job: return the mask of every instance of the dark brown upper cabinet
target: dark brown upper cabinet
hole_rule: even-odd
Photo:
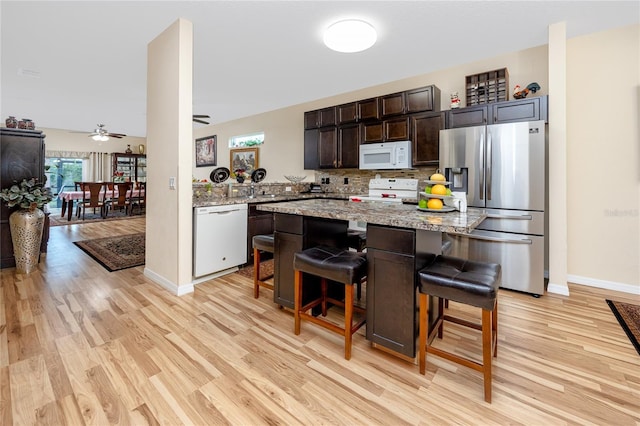
[[[441,97],[440,89],[433,85],[432,85],[405,92],[406,100],[406,113],[414,113],[426,111],[440,111]]]
[[[396,115],[403,114],[405,113],[405,92],[401,92],[380,97],[381,110],[382,114],[381,115],[383,118]]]
[[[336,153],[337,151],[337,129],[333,126],[328,128],[319,130],[318,147],[318,152],[319,168],[337,168],[337,163]]]
[[[371,143],[410,140],[410,134],[409,117],[398,117],[392,119],[375,122],[362,123],[361,127],[362,143]]]
[[[346,124],[351,123],[355,123],[358,119],[358,105],[356,101],[351,103],[345,104],[337,106],[337,121],[338,125]]]
[[[439,131],[444,128],[445,116],[445,112],[428,112],[424,113],[415,114],[410,117],[411,122],[412,142],[412,166],[421,166],[436,165],[439,160]]]
[[[490,124],[542,120],[548,122],[548,96],[541,96],[525,99],[515,100],[455,109],[447,111],[447,128],[456,128]]]
[[[309,129],[323,127],[332,126],[336,125],[336,106],[331,106],[333,107],[323,108],[323,109],[306,112],[304,116],[305,122],[305,129]]]
[[[358,101],[358,120],[363,121],[372,120],[376,120],[380,119],[380,115],[379,98],[371,98],[364,100]]]

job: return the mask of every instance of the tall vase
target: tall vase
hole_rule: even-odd
[[[45,219],[45,213],[40,209],[36,208],[32,210],[26,209],[18,210],[11,214],[9,218],[10,231],[11,233],[17,273],[28,274],[34,271],[38,268],[41,241]]]

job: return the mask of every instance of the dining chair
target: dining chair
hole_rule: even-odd
[[[139,192],[137,196],[132,196],[130,200],[129,215],[133,215],[134,207],[138,207],[141,214],[143,209],[144,209],[146,205],[146,182],[138,182],[138,188]]]
[[[77,216],[80,217],[80,213],[82,210],[82,220],[85,220],[85,210],[92,207],[95,213],[96,208],[100,208],[100,214],[103,219],[105,216],[105,208],[104,199],[106,196],[106,187],[104,183],[96,182],[83,182],[81,186],[83,193],[83,197],[82,201],[78,203]],[[104,190],[105,193],[101,196],[100,193]]]
[[[108,215],[109,209],[113,209],[118,208],[122,211],[124,209],[125,213],[128,212],[129,206],[131,202],[132,191],[133,187],[133,182],[120,182],[115,184],[114,185],[114,190],[112,190],[112,194],[111,198],[105,201],[105,217],[109,216]],[[117,196],[116,194],[117,189]]]

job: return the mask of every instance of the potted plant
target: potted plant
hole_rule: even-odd
[[[34,178],[24,179],[19,183],[14,183],[10,188],[6,188],[0,191],[0,199],[10,208],[19,208],[9,216],[9,221],[17,272],[27,274],[34,271],[37,267],[41,241],[44,226],[45,216],[43,208],[52,198],[49,188],[45,188]]]

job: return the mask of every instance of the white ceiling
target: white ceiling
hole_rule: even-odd
[[[422,74],[488,57],[546,44],[548,24],[566,21],[568,38],[640,22],[640,1],[625,1],[332,1],[160,1],[118,2],[0,1],[1,27],[1,99],[2,119],[9,115],[33,119],[38,127],[91,131],[99,123],[105,123],[108,130],[133,136],[146,136],[146,45],[178,18],[185,18],[194,24],[194,114],[211,114],[213,124]],[[353,54],[331,52],[322,43],[322,30],[332,22],[345,17],[356,17],[369,21],[378,31],[378,43],[368,51]]]

